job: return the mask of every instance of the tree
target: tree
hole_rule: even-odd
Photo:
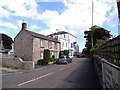
[[[85,48],[86,46],[89,52],[91,48],[95,47],[97,48],[97,47],[101,45],[108,40],[111,36],[109,31],[101,27],[94,25],[96,26],[92,26],[89,31],[85,31],[84,34],[85,34],[84,38],[86,38],[86,41]],[[93,41],[93,42],[92,43],[92,41]],[[93,44],[93,47],[92,46]]]
[[[13,41],[11,37],[5,34],[0,34],[0,42],[3,41],[3,45],[5,49],[12,49],[12,45]]]

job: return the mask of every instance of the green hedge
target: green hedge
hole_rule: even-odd
[[[44,49],[44,55],[43,59],[48,63],[50,62],[50,50],[48,49]]]
[[[38,60],[37,63],[39,65],[47,65],[49,63],[47,62],[43,59],[40,60]]]

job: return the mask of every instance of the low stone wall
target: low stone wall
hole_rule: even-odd
[[[2,66],[13,68],[24,69],[34,69],[34,62],[30,61],[24,61],[20,58],[2,58]]]

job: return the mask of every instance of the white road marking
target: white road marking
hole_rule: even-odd
[[[34,81],[48,76],[54,73],[54,72],[50,73],[47,74],[34,79],[24,82],[20,84],[17,85],[20,86]]]
[[[60,71],[65,69],[63,68],[59,69]]]
[[[44,68],[36,69],[36,71],[41,70],[46,68],[48,67],[42,67]]]
[[[26,71],[22,71],[24,72],[15,72],[4,74],[0,74],[3,75],[8,75],[15,74],[19,74],[26,73],[26,72]],[[41,70],[47,68],[45,67],[39,69],[35,69],[35,71]],[[34,71],[32,70],[28,71],[27,71],[28,72]]]

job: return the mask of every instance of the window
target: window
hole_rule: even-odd
[[[58,36],[55,36],[55,40],[58,40]]]
[[[57,43],[55,43],[55,47],[53,48],[57,49]]]
[[[71,42],[71,48],[73,48],[73,44]]]
[[[67,44],[66,42],[66,46],[67,48]]]
[[[40,59],[43,59],[43,52],[40,52]]]
[[[64,41],[62,44],[62,47],[64,47]]]
[[[48,48],[51,49],[52,47],[52,42],[50,41],[48,41]]]
[[[40,43],[41,48],[44,48],[45,42],[44,40],[41,40]]]
[[[65,39],[65,34],[64,37]]]

